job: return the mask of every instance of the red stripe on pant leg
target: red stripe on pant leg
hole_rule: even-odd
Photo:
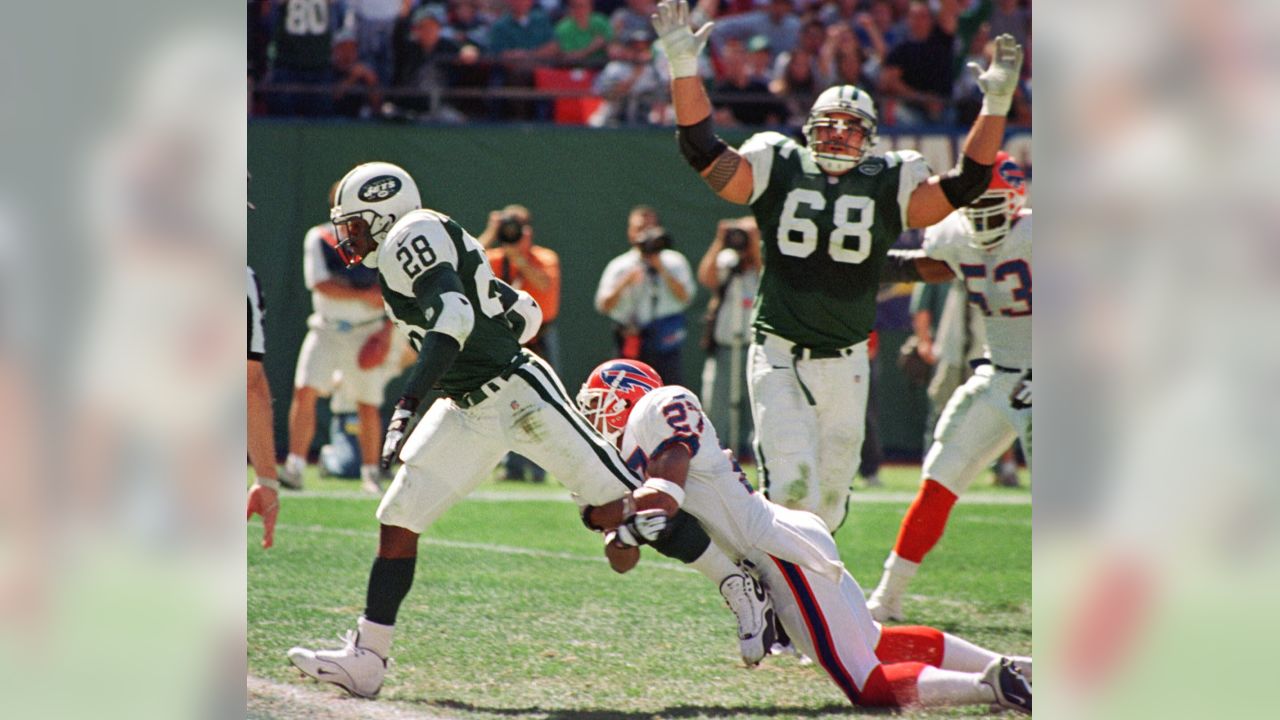
[[[884,626],[881,631],[881,636],[875,652],[880,661],[885,663],[918,662],[937,667],[941,666],[945,649],[945,640],[942,632],[934,628],[923,626],[902,626],[892,627]]]
[[[923,558],[936,544],[942,536],[951,510],[957,500],[957,496],[939,483],[931,479],[926,479],[903,519],[894,550],[903,559],[916,563],[922,562]]]
[[[927,665],[916,661],[878,665],[869,675],[862,692],[862,704],[869,706],[883,706],[898,707],[912,705],[918,703],[918,677]]]

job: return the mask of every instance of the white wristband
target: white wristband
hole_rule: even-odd
[[[277,478],[267,478],[259,476],[255,478],[255,484],[270,489],[279,491],[280,486],[279,482]]]
[[[1011,108],[1013,99],[1013,95],[1002,96],[984,95],[982,107],[980,113],[982,115],[1006,116]]]
[[[682,505],[685,497],[685,491],[683,487],[669,480],[661,478],[649,478],[643,484],[644,487],[666,494],[673,498],[678,506]]]
[[[687,77],[698,77],[698,59],[695,55],[694,57],[668,58],[671,76],[673,79]]]

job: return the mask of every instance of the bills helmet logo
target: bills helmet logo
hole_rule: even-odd
[[[620,442],[628,418],[636,403],[648,393],[663,385],[662,379],[652,367],[639,361],[618,359],[605,362],[592,371],[577,395],[577,403],[591,425],[616,444]]]

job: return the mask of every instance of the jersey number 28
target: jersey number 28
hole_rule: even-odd
[[[829,255],[836,262],[855,264],[861,263],[869,257],[872,247],[871,229],[875,213],[875,200],[869,197],[844,195],[839,197],[832,208],[835,230],[831,233],[827,247]],[[784,255],[800,258],[808,257],[818,248],[818,225],[811,218],[801,218],[797,214],[802,206],[810,208],[816,213],[824,210],[827,202],[825,197],[816,190],[796,188],[787,195],[777,231],[778,248]],[[848,247],[851,239],[854,246]]]

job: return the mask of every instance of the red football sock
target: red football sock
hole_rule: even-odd
[[[912,705],[918,701],[917,681],[920,674],[927,666],[917,662],[904,662],[889,664],[881,664],[870,673],[858,699],[858,704],[865,706],[885,706],[898,707]]]
[[[945,649],[944,633],[932,627],[920,626],[899,626],[893,627],[883,626],[881,632],[881,636],[875,652],[882,663],[920,662],[937,667],[941,667]]]
[[[933,479],[926,479],[903,519],[894,550],[899,557],[914,563],[921,563],[924,557],[936,544],[943,534],[950,512],[957,499],[956,495]]]

